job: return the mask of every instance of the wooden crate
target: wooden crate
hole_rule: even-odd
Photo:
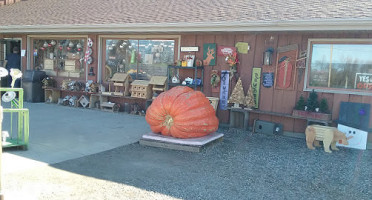
[[[157,94],[161,94],[160,93],[165,91],[166,89],[166,85],[167,77],[165,76],[152,76],[149,84],[152,85],[152,93],[153,95]],[[153,98],[155,98],[154,96]]]
[[[111,79],[109,81],[109,92],[112,92],[113,95],[120,96],[129,96],[129,86],[132,79],[130,75],[125,73],[115,73]],[[111,91],[111,85],[115,86],[114,87],[114,92]]]
[[[43,91],[45,91],[45,102],[48,103],[57,103],[59,98],[60,98],[60,90],[58,89],[51,88],[47,88]]]
[[[85,95],[82,95],[78,100],[79,103],[85,108],[89,105],[90,101],[89,97]]]
[[[45,59],[44,62],[44,70],[53,70],[54,68],[54,60],[52,59]]]
[[[74,60],[65,60],[65,71],[75,71],[76,69],[76,61]]]
[[[152,97],[152,93],[151,88],[149,84],[149,81],[141,80],[137,80],[133,81],[131,85],[132,85],[131,90],[132,91],[131,96],[132,97],[145,99],[149,99]]]
[[[104,102],[100,104],[101,110],[104,111],[118,112],[120,107],[120,105],[115,103],[109,102]]]

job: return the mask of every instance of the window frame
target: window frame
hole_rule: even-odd
[[[27,51],[29,52],[27,55],[27,69],[30,70],[34,70],[35,68],[33,60],[34,59],[33,55],[34,47],[34,40],[61,40],[66,39],[77,40],[84,39],[85,43],[82,50],[82,53],[85,54],[86,47],[86,43],[88,40],[88,35],[68,35],[70,34],[62,35],[55,35],[49,34],[47,35],[28,35],[27,38]],[[86,69],[86,65],[84,61],[84,73],[79,77],[69,77],[59,76],[57,70],[57,75],[52,77],[61,78],[81,79],[86,79],[87,75],[87,71],[90,69]]]
[[[358,39],[344,38],[340,39],[330,38],[309,38],[308,41],[307,55],[304,82],[304,86],[303,90],[306,91],[312,91],[313,89],[318,92],[328,93],[349,94],[361,95],[368,96],[372,96],[372,90],[348,89],[339,88],[335,88],[317,87],[309,86],[309,79],[311,69],[311,65],[312,53],[313,44],[371,44],[372,46],[372,39]]]
[[[104,40],[153,40],[175,40],[174,53],[175,60],[179,59],[180,57],[181,35],[128,35],[122,34],[124,35],[99,35],[98,44],[98,74],[97,72],[98,78],[98,83],[107,83],[107,81],[103,79],[105,75],[104,72],[104,68],[103,68],[105,60],[106,55],[105,46],[105,42]]]

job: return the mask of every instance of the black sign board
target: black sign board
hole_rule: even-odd
[[[263,72],[262,74],[263,76],[262,83],[264,87],[269,88],[273,86],[274,80],[274,72]]]

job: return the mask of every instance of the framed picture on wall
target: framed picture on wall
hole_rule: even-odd
[[[216,65],[216,43],[207,43],[203,45],[203,65],[214,66]]]
[[[291,45],[278,48],[277,53],[276,69],[275,78],[275,89],[285,89],[292,90],[294,87],[295,76],[294,76],[296,72],[296,63],[298,51],[298,44],[293,44],[295,45]]]

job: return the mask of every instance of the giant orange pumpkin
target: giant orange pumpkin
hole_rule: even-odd
[[[215,111],[208,100],[203,93],[199,91],[195,91],[188,87],[184,86],[178,86],[160,94],[157,98],[154,99],[151,105],[146,112],[146,120],[149,124],[152,132],[161,134],[166,136],[170,136],[178,138],[192,138],[205,136],[217,130],[219,122],[215,114]]]

